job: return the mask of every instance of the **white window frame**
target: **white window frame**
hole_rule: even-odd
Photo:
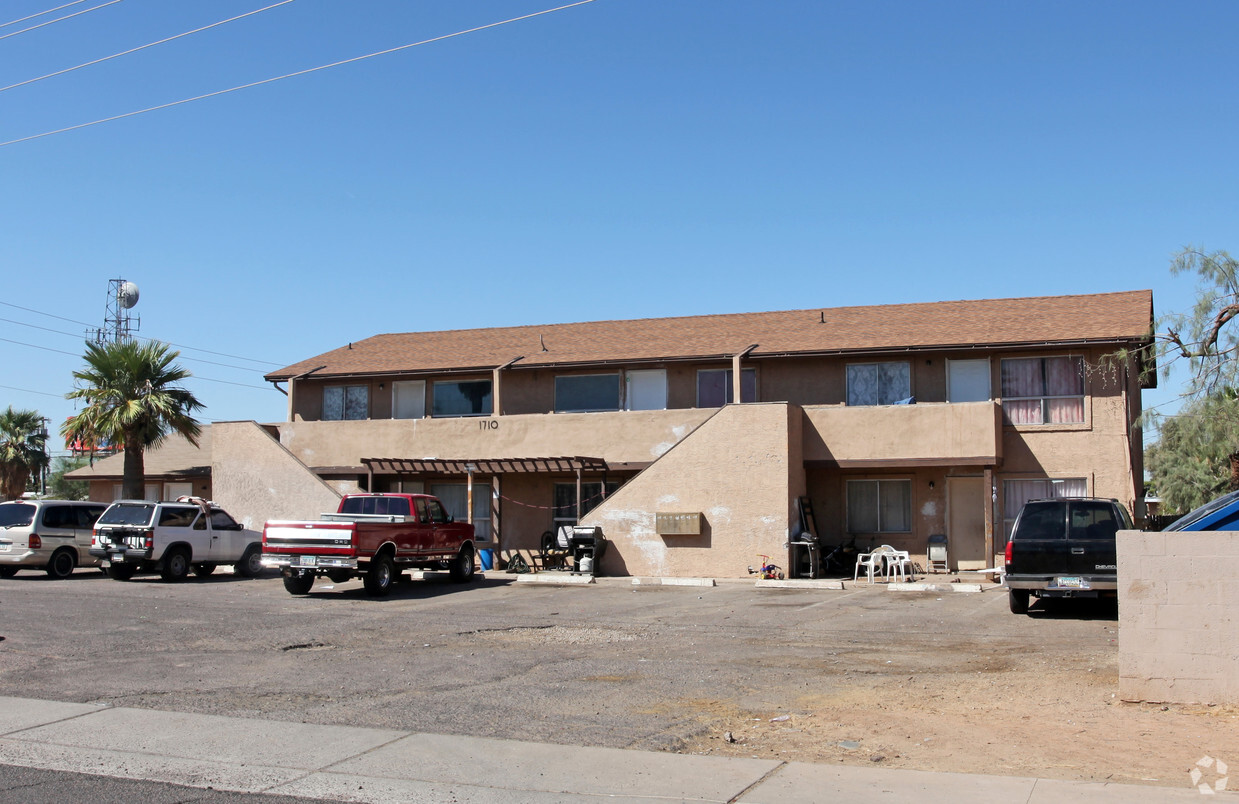
[[[1045,355],[1017,358],[1003,358],[1000,365],[1010,362],[1039,361],[1042,369],[1043,387],[1046,393],[1034,396],[1007,396],[1004,388],[1000,386],[1005,416],[1008,423],[1020,426],[1053,426],[1085,424],[1088,416],[1087,394],[1088,388],[1084,372],[1085,368],[1083,357],[1078,355]],[[1046,360],[1074,359],[1079,366],[1081,394],[1049,394],[1046,367]],[[1056,400],[1080,400],[1080,419],[1056,423],[1051,420],[1050,404]],[[1007,407],[1008,403],[1024,402],[1039,401],[1040,413],[1040,421],[1019,423],[1014,422]],[[1000,384],[1002,373],[1000,369]]]
[[[668,397],[667,374],[666,369],[643,369],[625,371],[625,380],[624,409],[629,411],[648,410],[667,410]],[[652,395],[659,400],[652,404],[645,402],[638,402],[638,397],[647,395],[653,386],[657,386]],[[648,387],[641,381],[648,378],[653,381]],[[634,388],[641,388],[641,391],[634,391]]]
[[[992,399],[992,367],[989,358],[979,359],[947,359],[947,401],[951,403],[982,401],[988,401]],[[978,399],[972,398],[975,394],[962,392],[966,390],[971,390],[971,387],[964,389],[958,389],[954,372],[956,366],[963,368],[967,367],[981,369],[984,377],[984,397]],[[963,384],[962,380],[969,380],[973,378],[961,373],[959,386]]]
[[[392,418],[397,419],[421,419],[426,417],[426,380],[412,380],[410,381],[392,381]],[[400,401],[403,395],[409,400],[420,400],[420,405],[414,404],[413,415],[400,416]]]

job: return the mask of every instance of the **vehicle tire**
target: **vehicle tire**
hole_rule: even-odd
[[[1025,589],[1009,589],[1009,605],[1011,613],[1020,614],[1027,614],[1030,604],[1030,591]]]
[[[0,567],[0,578],[11,578],[15,576],[19,570],[17,567],[11,566]]]
[[[110,564],[106,571],[109,577],[115,580],[126,581],[131,579],[137,570],[136,566],[128,564],[116,565],[118,564]]]
[[[290,594],[299,595],[304,595],[309,593],[314,582],[314,575],[309,573],[302,575],[285,575],[283,579],[284,587]]]
[[[73,552],[67,548],[63,548],[54,552],[46,568],[47,575],[54,579],[64,579],[70,577],[76,565],[76,561]]]
[[[456,558],[452,561],[449,571],[451,580],[458,583],[468,582],[474,576],[474,549],[469,545],[465,545],[461,549]]]
[[[204,578],[209,576],[214,573],[217,565],[211,564],[200,563],[193,565],[193,571],[196,576],[200,578]]]
[[[255,544],[250,546],[245,552],[240,560],[234,566],[234,572],[241,577],[250,578],[257,577],[264,568],[261,562],[262,556],[261,547]]]
[[[187,577],[190,570],[190,556],[187,550],[177,549],[168,552],[164,557],[161,577],[166,582],[177,582]]]
[[[370,563],[369,569],[364,578],[364,588],[368,595],[375,597],[387,596],[395,579],[396,574],[393,559],[386,553],[382,553],[374,558]]]

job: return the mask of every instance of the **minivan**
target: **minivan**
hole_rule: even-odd
[[[108,506],[98,502],[41,499],[0,502],[0,578],[11,578],[20,570],[44,570],[52,579],[68,578],[78,565],[99,566],[99,561],[89,555],[94,523]]]

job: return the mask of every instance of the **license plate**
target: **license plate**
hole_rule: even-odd
[[[1055,586],[1060,588],[1079,589],[1089,589],[1089,584],[1083,578],[1072,576],[1065,576],[1055,578]]]
[[[119,553],[110,555],[110,561],[113,563],[124,563],[125,559],[124,555]]]
[[[317,566],[317,556],[300,556],[298,559],[297,566],[304,567],[313,567]]]

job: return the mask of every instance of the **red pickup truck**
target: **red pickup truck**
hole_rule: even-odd
[[[418,494],[345,494],[336,513],[323,514],[318,521],[271,520],[264,524],[262,566],[280,569],[287,592],[299,595],[308,594],[317,576],[323,575],[338,583],[361,576],[366,592],[372,596],[385,596],[405,568],[447,568],[453,581],[466,582],[474,575],[474,530],[471,524],[454,522],[436,497]]]

